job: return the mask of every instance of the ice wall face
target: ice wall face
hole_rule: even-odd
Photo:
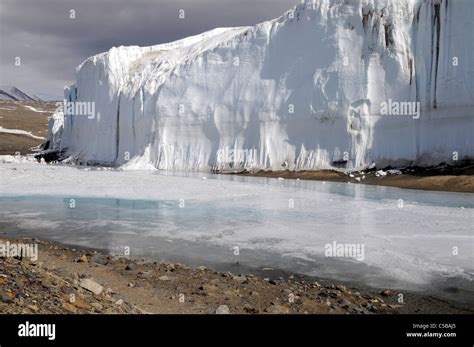
[[[150,47],[120,47],[90,58],[78,68],[76,84],[64,92],[68,102],[95,102],[95,118],[73,114],[51,121],[64,123],[50,129],[57,129],[54,145],[80,161],[140,168],[151,167],[170,170],[287,169],[363,168],[374,162],[379,166],[412,164],[429,165],[452,161],[454,155],[458,159],[474,157],[474,84],[474,51],[473,28],[474,2],[467,0],[307,0],[277,19],[251,27],[219,29],[172,43]]]

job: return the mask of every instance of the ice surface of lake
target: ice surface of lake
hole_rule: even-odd
[[[474,272],[473,249],[474,200],[472,194],[429,192],[351,184],[198,174],[88,170],[73,167],[51,166],[28,163],[0,164],[0,230],[9,233],[20,233],[70,244],[108,249],[116,253],[128,246],[132,255],[175,261],[186,261],[195,265],[210,264],[221,266],[238,263],[250,266],[271,266],[292,272],[358,282],[380,287],[389,286],[412,289],[459,287],[472,291]],[[325,257],[325,246],[332,243],[364,245],[364,258],[360,261],[351,258]],[[453,254],[453,247],[457,247],[458,255]]]

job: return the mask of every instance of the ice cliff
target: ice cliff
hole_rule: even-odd
[[[79,162],[142,168],[154,167],[167,170],[288,169],[364,168],[374,162],[379,166],[412,164],[426,166],[474,157],[474,0],[306,0],[279,18],[252,27],[222,28],[174,42],[150,47],[119,47],[89,58],[78,67],[76,83],[64,91],[67,102],[93,102],[96,113],[91,117],[75,114],[58,114],[50,119],[50,148],[60,149]]]

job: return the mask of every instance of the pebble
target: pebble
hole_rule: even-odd
[[[376,307],[372,305],[368,305],[367,308],[370,312],[377,312],[377,308]]]
[[[86,255],[82,255],[77,261],[79,263],[84,263],[88,262],[88,259]]]
[[[94,302],[90,304],[92,305],[91,306],[95,308],[98,311],[102,311],[103,309],[103,305],[99,303]]]
[[[33,311],[36,312],[39,310],[38,306],[34,305],[27,305],[27,309],[28,308]]]
[[[177,265],[179,269],[186,270],[190,270],[191,268],[191,267],[185,264],[182,264],[178,263]]]
[[[8,303],[12,302],[12,301],[14,297],[13,293],[9,291],[4,291],[4,290],[0,288],[0,300],[3,302]]]
[[[71,280],[71,283],[74,285],[78,285],[79,277],[77,273],[73,273]]]
[[[349,301],[345,299],[342,299],[338,301],[341,306],[341,308],[345,309],[345,310],[349,309],[352,305]]]
[[[402,307],[404,305],[400,305],[390,304],[387,306],[392,309],[394,309]]]
[[[77,308],[87,310],[91,310],[92,306],[87,303],[82,299],[81,298],[76,296],[73,303]]]
[[[98,265],[107,265],[108,263],[108,261],[103,258],[98,252],[91,257],[90,261]]]
[[[288,307],[281,305],[273,305],[267,308],[266,308],[265,312],[272,314],[286,314],[290,313],[290,309]]]
[[[96,282],[91,279],[81,279],[79,283],[79,286],[85,289],[90,291],[96,295],[100,295],[102,293],[103,289],[103,287]]]
[[[192,292],[192,294],[202,296],[207,296],[208,294],[206,290],[205,290],[203,286],[200,286],[197,291]]]
[[[75,306],[69,303],[63,303],[62,306],[65,310],[71,313],[77,313],[77,310]]]
[[[140,271],[137,275],[138,278],[143,279],[147,279],[151,277],[152,273],[149,271]]]
[[[250,304],[248,304],[248,303],[244,305],[244,311],[247,313],[255,314],[259,312],[259,310]]]
[[[226,305],[222,305],[218,307],[215,312],[217,314],[230,314],[230,311],[228,306]]]

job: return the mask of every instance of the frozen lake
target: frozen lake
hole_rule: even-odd
[[[118,254],[128,247],[132,256],[149,257],[159,260],[182,261],[197,265],[212,265],[219,269],[234,266],[238,261],[242,266],[259,267],[268,266],[308,275],[362,283],[373,286],[427,291],[472,296],[474,272],[473,250],[474,200],[472,194],[429,192],[350,184],[216,175],[91,170],[26,163],[0,165],[0,230],[9,234],[24,234],[68,244],[106,249]],[[335,244],[364,246],[362,256],[357,259],[346,254],[329,257],[326,250]]]

